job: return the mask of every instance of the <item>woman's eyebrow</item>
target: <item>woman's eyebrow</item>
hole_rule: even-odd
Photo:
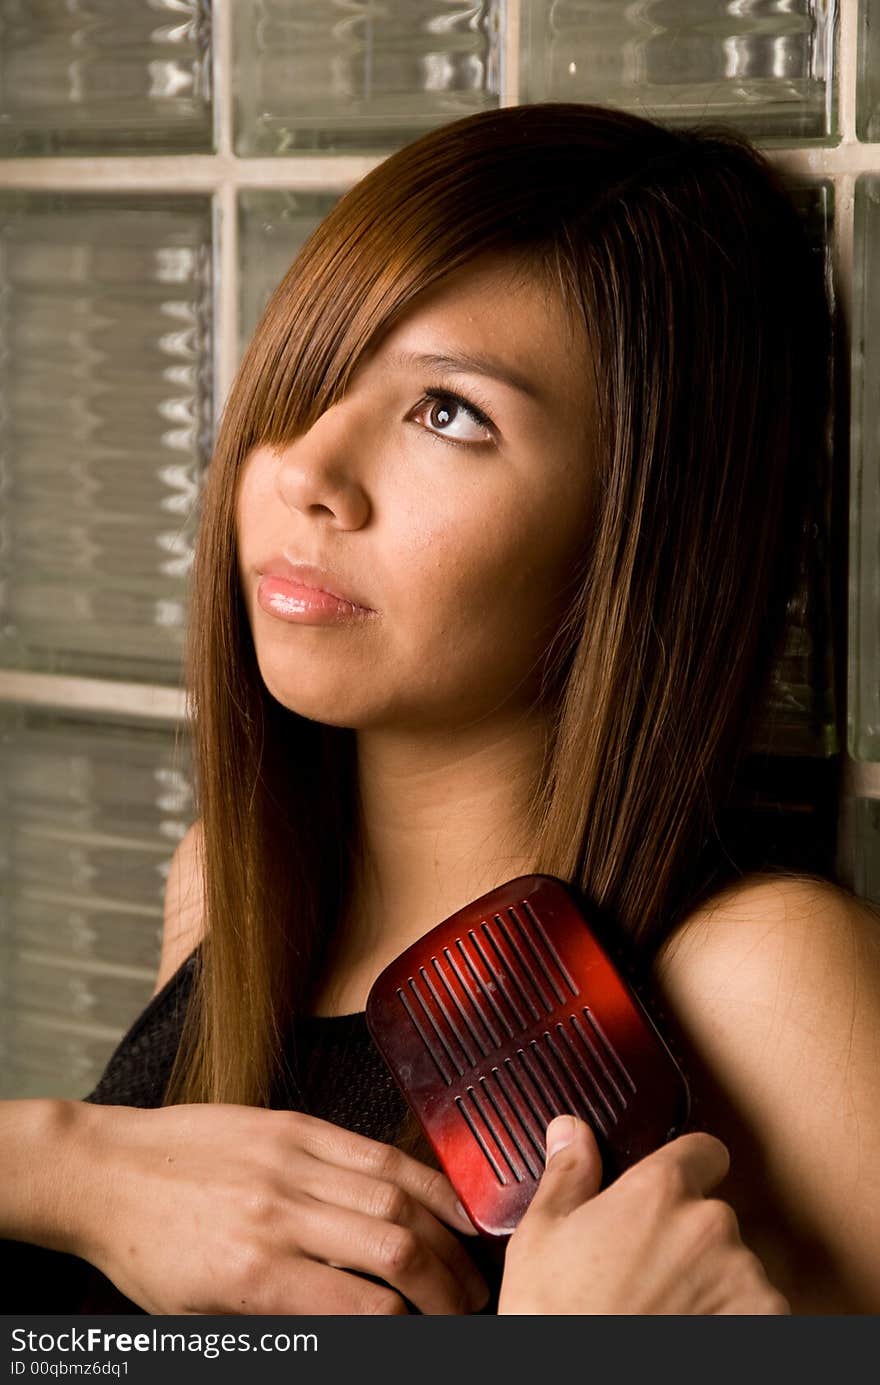
[[[460,352],[432,353],[420,353],[412,351],[399,350],[386,357],[386,365],[404,369],[433,367],[456,373],[475,373],[499,380],[540,403],[544,403],[544,392],[535,381],[522,374],[514,367],[496,358],[481,354]]]

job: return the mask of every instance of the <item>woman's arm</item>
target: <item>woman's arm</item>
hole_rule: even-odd
[[[201,871],[201,857],[203,849],[203,827],[200,819],[190,825],[174,852],[169,866],[164,899],[164,917],[160,959],[153,997],[159,994],[204,936],[206,924]]]
[[[741,883],[691,916],[659,953],[654,975],[685,1053],[695,1093],[694,1120],[724,1141],[731,1153],[731,1172],[718,1191],[737,1211],[744,1240],[755,1250],[796,1314],[880,1313],[880,923],[871,909],[828,882],[759,877]]]
[[[43,1121],[32,1119],[27,1102],[7,1103],[3,1165],[15,1192],[4,1201],[0,1267],[25,1268],[27,1305],[19,1294],[16,1311],[44,1310],[38,1247],[70,1252],[111,1282],[121,1296],[149,1313],[281,1313],[406,1314],[408,1301],[425,1313],[472,1313],[484,1306],[489,1292],[456,1230],[475,1234],[445,1176],[392,1147],[299,1112],[230,1104],[199,1103],[151,1109],[60,1101],[46,1104]],[[52,1311],[81,1311],[72,1300],[93,1282],[84,1278],[74,1286],[50,1284]]]
[[[78,1254],[79,1215],[82,1209],[81,1189],[78,1185],[78,1164],[76,1156],[80,1136],[79,1103],[67,1100],[30,1098],[0,1101],[0,1238],[30,1242],[50,1249]]]

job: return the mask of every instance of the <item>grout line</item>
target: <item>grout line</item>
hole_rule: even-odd
[[[520,86],[520,36],[522,3],[529,3],[529,0],[500,0],[500,17],[499,21],[502,25],[502,77],[499,103],[502,107],[519,104]]]
[[[223,410],[235,370],[236,356],[238,279],[237,214],[237,195],[235,183],[225,176],[213,189],[212,204],[213,339],[213,392],[212,396],[213,440],[217,437]],[[232,148],[232,20],[229,7],[221,4],[213,8],[214,121],[216,156],[225,168],[233,162]]]
[[[225,186],[309,190],[343,191],[385,160],[387,155],[361,156],[357,155],[244,158],[222,153],[187,156],[185,168],[179,159],[122,157],[112,162],[106,159],[0,159],[0,188],[69,190],[218,191]],[[801,145],[776,146],[753,141],[775,160],[821,175],[857,174],[880,170],[880,143],[842,142],[833,146]],[[502,62],[507,74],[500,105],[517,104],[504,98],[511,92],[510,58]]]
[[[155,968],[146,968],[121,962],[109,962],[91,953],[80,956],[64,956],[49,948],[23,944],[16,949],[16,957],[19,964],[48,964],[53,969],[95,978],[110,977],[121,982],[150,983],[155,979]],[[82,902],[87,905],[88,900]]]
[[[771,159],[786,168],[820,177],[857,176],[861,173],[880,170],[880,145],[855,143],[850,145],[841,144],[831,147],[800,147],[788,146],[782,147],[762,146],[758,141],[758,147]]]
[[[215,379],[215,439],[223,407],[234,375],[237,354],[238,282],[237,188],[225,178],[216,195],[218,244],[216,254],[217,273],[216,302],[218,315],[215,325],[217,352],[217,373]],[[217,88],[220,117],[218,136],[218,152],[225,162],[232,157],[233,120],[232,73],[232,20],[231,5],[215,6],[215,32],[216,50],[221,78]]]
[[[112,1052],[112,1046],[121,1038],[120,1027],[103,1025],[99,1023],[80,1020],[72,1015],[49,1014],[33,1001],[25,1001],[24,1005],[15,1003],[9,1007],[20,1025],[27,1023],[38,1024],[41,1033],[52,1032],[58,1036],[57,1047],[69,1053],[75,1040],[96,1040],[108,1046],[108,1058]],[[57,1087],[59,1075],[57,1071],[51,1074],[53,1085]],[[97,1081],[101,1071],[100,1067],[89,1081]],[[83,1083],[77,1078],[76,1086],[81,1092]],[[77,1094],[76,1100],[83,1099]]]
[[[0,702],[25,702],[32,705],[79,711],[142,716],[157,720],[176,722],[187,718],[187,698],[183,688],[103,679],[3,669],[0,673]]]
[[[838,109],[838,123],[843,147],[852,147],[856,142],[857,61],[858,35],[860,18],[859,11],[865,0],[832,0],[832,8],[836,11],[838,49],[836,74]],[[876,146],[861,146],[868,149]]]
[[[214,84],[213,93],[215,112],[215,137],[217,154],[226,162],[232,154],[232,25],[230,6],[223,4],[214,4],[212,17],[213,29]]]
[[[0,186],[65,190],[135,189],[213,191],[228,183],[238,186],[317,188],[345,188],[382,162],[387,155],[310,155],[239,158],[231,150],[211,154],[169,155],[156,156],[9,158],[0,159]],[[865,146],[877,148],[880,163],[880,146]]]
[[[216,441],[221,414],[238,366],[239,308],[238,198],[236,187],[227,183],[216,195],[218,245],[215,252],[218,275],[215,294],[219,317],[215,324],[217,371],[214,402],[215,416],[214,437]]]
[[[215,329],[214,437],[216,441],[222,413],[238,364],[238,313],[239,291],[238,216],[237,181],[226,176],[218,187],[215,196],[215,306],[216,310]],[[218,134],[218,154],[226,167],[236,164],[233,152],[233,24],[231,4],[214,6],[215,50],[219,73],[215,97],[219,111]]]

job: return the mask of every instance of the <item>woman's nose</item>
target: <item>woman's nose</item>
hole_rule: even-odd
[[[345,407],[345,401],[340,401],[319,417],[307,432],[284,446],[277,474],[277,485],[282,498],[287,505],[306,514],[325,512],[331,514],[343,528],[353,528],[364,523],[370,507],[365,481],[365,429],[355,427],[355,411]]]

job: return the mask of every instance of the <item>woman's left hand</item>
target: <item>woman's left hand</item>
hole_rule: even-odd
[[[777,1315],[790,1313],[788,1301],[772,1287],[758,1258],[741,1241],[736,1214],[726,1202],[705,1196],[726,1176],[730,1162],[725,1144],[706,1132],[689,1133],[657,1149],[601,1191],[601,1157],[591,1129],[585,1122],[566,1115],[548,1125],[548,1162],[535,1195],[508,1243],[498,1314],[583,1315],[711,1315],[726,1314]],[[566,1122],[571,1122],[571,1139],[554,1153],[553,1136],[567,1134]]]

